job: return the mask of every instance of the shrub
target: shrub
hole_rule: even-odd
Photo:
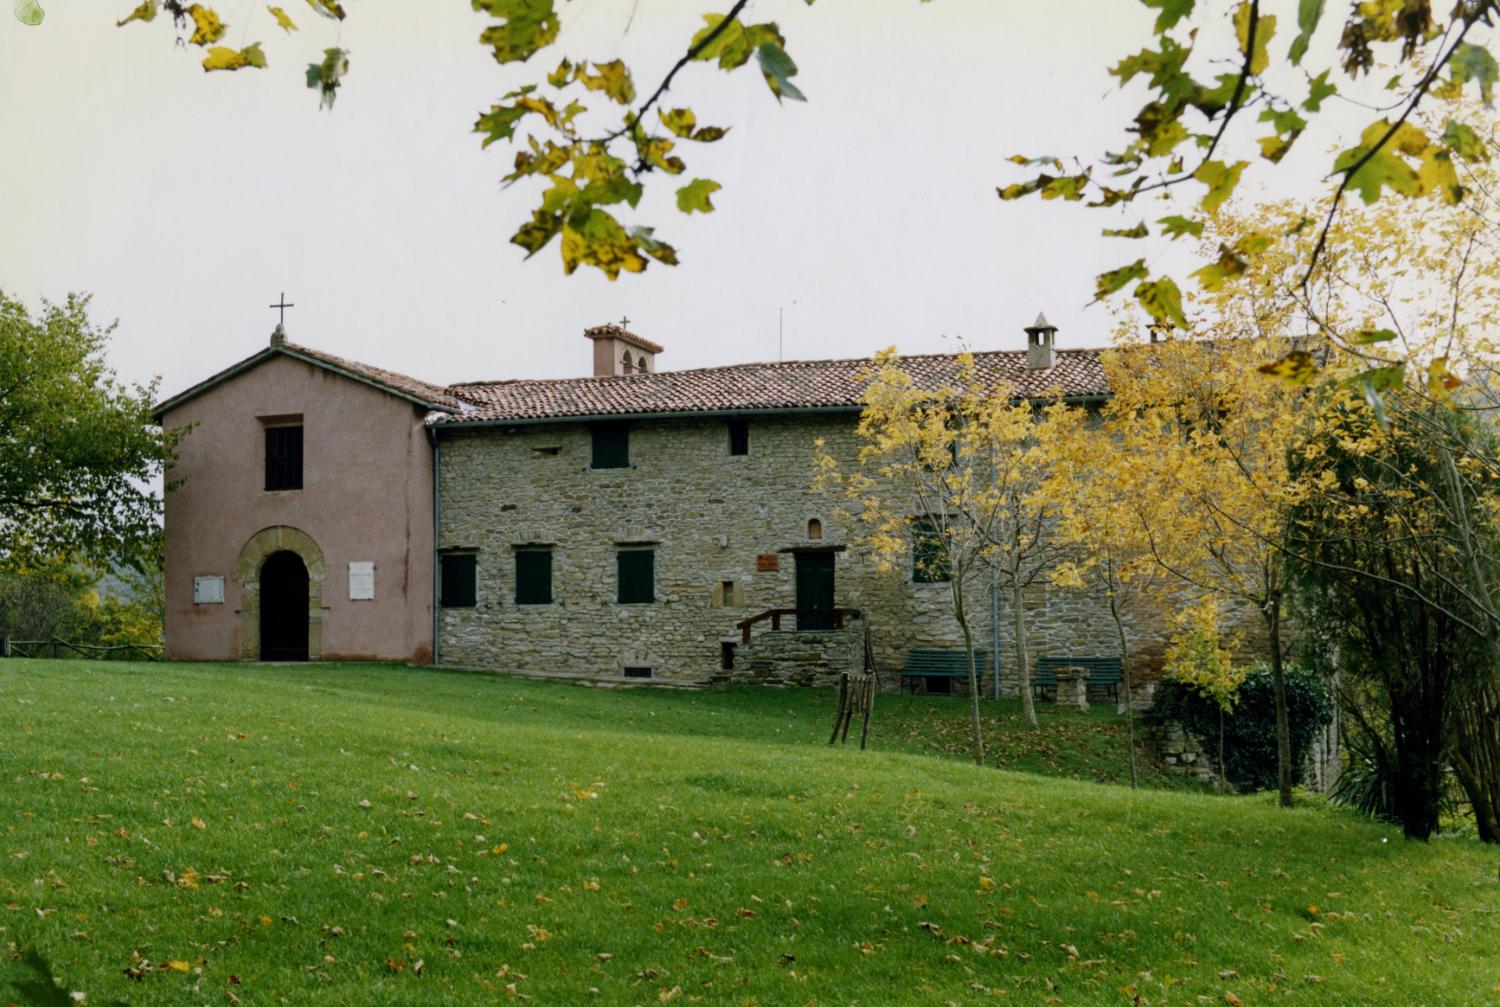
[[[1219,769],[1228,781],[1244,789],[1274,789],[1277,784],[1277,746],[1273,682],[1270,668],[1259,663],[1247,673],[1237,692],[1233,712],[1223,715],[1225,765]],[[1293,767],[1301,767],[1316,734],[1331,721],[1333,707],[1328,688],[1320,677],[1289,664],[1285,669],[1288,714]],[[1209,748],[1216,751],[1220,728],[1220,708],[1187,684],[1168,678],[1162,681],[1155,694],[1153,717],[1159,720],[1175,720],[1203,740]]]

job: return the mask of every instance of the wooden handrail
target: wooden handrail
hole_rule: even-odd
[[[856,608],[809,609],[785,608],[775,608],[760,613],[736,624],[741,633],[743,645],[750,642],[751,630],[754,625],[767,619],[771,621],[771,631],[779,631],[781,618],[787,615],[798,617],[805,615],[831,615],[834,621],[833,629],[840,630],[844,628],[845,619],[859,619],[862,613]]]

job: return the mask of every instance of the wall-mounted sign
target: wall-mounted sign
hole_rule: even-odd
[[[374,583],[375,575],[374,568],[375,564],[371,561],[352,561],[348,564],[349,576],[349,600],[373,600],[375,596],[375,587]]]
[[[756,563],[757,572],[774,572],[779,570],[779,554],[761,554],[757,556]]]
[[[196,576],[194,580],[194,604],[224,604],[224,578],[220,576]]]

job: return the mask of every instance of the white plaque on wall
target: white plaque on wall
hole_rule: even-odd
[[[194,581],[194,604],[224,604],[224,578],[220,576],[195,576]]]
[[[375,564],[371,561],[351,561],[348,566],[349,594],[350,600],[373,600],[375,596],[374,569]]]

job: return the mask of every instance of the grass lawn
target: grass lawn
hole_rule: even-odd
[[[991,707],[998,759],[1027,773],[976,767],[930,753],[963,752],[962,702],[881,696],[871,751],[824,747],[833,712],[828,693],[742,689],[721,693],[587,690],[570,685],[370,665],[261,667],[12,660],[0,662],[1,781],[0,1004],[40,1002],[24,953],[34,949],[86,1004],[471,1004],[514,995],[540,1004],[633,1003],[1493,1004],[1500,1003],[1500,855],[1468,839],[1407,844],[1396,831],[1313,803],[1283,812],[1267,796],[1225,798],[1172,788],[1132,790],[1088,781],[1121,778],[1119,725],[1113,715],[1049,716],[1041,737],[1024,737],[1009,707]]]

